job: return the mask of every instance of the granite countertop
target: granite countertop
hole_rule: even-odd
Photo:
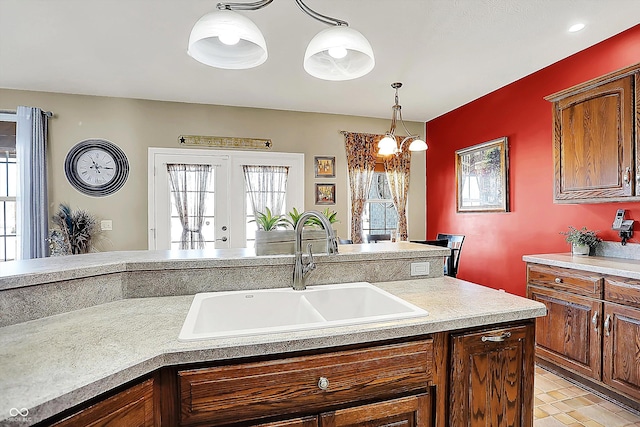
[[[0,291],[3,290],[58,281],[82,278],[129,271],[156,270],[245,266],[293,265],[294,261],[293,255],[280,255],[256,256],[254,249],[241,248],[235,249],[201,250],[155,250],[123,251],[92,253],[79,255],[4,262],[0,271]],[[407,242],[339,245],[339,255],[314,254],[314,258],[319,262],[329,259],[336,261],[348,261],[369,259],[373,253],[379,259],[393,259],[404,258],[408,256],[441,257],[449,254],[450,250],[446,248]]]
[[[640,280],[640,260],[634,259],[619,258],[606,256],[585,256],[573,255],[570,253],[557,253],[553,254],[524,255],[522,259],[526,262],[541,264],[551,266],[569,268],[609,275],[613,275],[623,277]]]
[[[379,283],[379,287],[428,311],[428,316],[409,319],[277,334],[185,342],[180,342],[177,338],[193,298],[189,296],[126,299],[0,328],[0,425],[26,425],[40,421],[84,401],[164,366],[315,349],[398,338],[532,318],[545,315],[544,305],[528,299],[449,277]],[[10,420],[10,408],[28,409],[28,422]]]

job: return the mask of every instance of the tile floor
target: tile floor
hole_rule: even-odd
[[[545,370],[540,367],[536,367],[535,384],[534,427],[628,427],[632,426],[640,427],[640,417],[593,394],[576,386],[552,373]]]

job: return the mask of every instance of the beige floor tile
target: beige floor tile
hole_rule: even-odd
[[[559,391],[560,390],[551,390],[553,391],[548,391],[547,394],[557,399],[558,400],[562,400],[567,399],[567,396]]]
[[[534,419],[540,419],[545,418],[549,416],[549,414],[540,408],[539,407],[535,407],[537,408],[534,408]]]
[[[572,407],[564,403],[564,402],[559,401],[557,402],[552,403],[552,405],[560,410],[560,412],[570,412],[576,409]]]
[[[621,408],[617,405],[611,402],[604,400],[602,402],[598,404],[600,406],[612,412],[618,412],[620,409]]]
[[[565,413],[559,413],[552,416],[561,422],[566,425],[573,424],[574,424],[579,421]]]
[[[566,424],[563,423],[556,419],[552,417],[546,417],[546,418],[534,420],[534,424],[533,422],[534,427],[566,427]]]
[[[587,393],[589,394],[584,395],[585,398],[595,403],[600,403],[604,401],[605,400],[591,393]]]
[[[534,400],[534,405],[535,407],[545,404],[545,402],[541,400],[537,397],[535,397]]]
[[[607,427],[595,421],[591,420],[588,420],[582,423],[586,427]]]
[[[538,395],[537,394],[536,398],[546,403],[550,403],[555,402],[558,400],[556,398],[545,393],[542,394]]]
[[[549,404],[548,404],[538,407],[545,412],[550,415],[558,414],[558,413],[562,412],[562,411],[553,405]]]
[[[581,422],[589,421],[591,419],[580,412],[576,410],[577,411],[574,411],[568,412],[568,416],[569,415],[577,420]]]
[[[617,415],[631,423],[640,423],[640,416],[638,416],[630,412],[625,410],[620,410],[622,411],[616,412],[616,416]]]
[[[574,408],[578,409],[595,404],[583,396],[578,396],[580,397],[576,397],[568,399],[563,400],[564,403]]]
[[[537,388],[545,392],[556,390],[558,389],[557,385],[552,381],[546,378],[541,376],[537,376],[535,379],[535,388]]]
[[[581,413],[604,426],[609,427],[622,427],[630,423],[629,422],[615,413],[604,408],[600,405],[592,405],[580,409]]]

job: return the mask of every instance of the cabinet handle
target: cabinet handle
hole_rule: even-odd
[[[604,323],[604,331],[606,337],[610,336],[610,315],[607,315],[607,316]]]
[[[484,342],[502,342],[506,339],[510,337],[511,337],[511,332],[505,332],[498,336],[482,336],[481,341]]]
[[[630,167],[626,167],[625,171],[623,173],[623,181],[626,186],[629,186],[630,184],[631,177],[630,176]]]
[[[597,332],[598,332],[598,317],[599,313],[596,311],[591,321],[594,327],[594,331]]]
[[[327,390],[329,386],[329,380],[325,377],[320,377],[318,381],[318,387],[322,390]]]
[[[562,283],[562,279],[558,277],[556,277],[554,281],[556,281],[554,282],[558,284]]]

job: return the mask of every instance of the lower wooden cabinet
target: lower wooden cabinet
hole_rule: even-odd
[[[67,418],[51,425],[58,427],[70,427],[87,426],[96,427],[100,426],[119,427],[151,427],[155,426],[153,395],[153,378],[143,382],[76,413]]]
[[[605,303],[603,331],[603,364],[602,379],[604,383],[610,385],[636,399],[640,400],[640,310],[611,303]]]
[[[452,335],[452,369],[450,383],[450,412],[449,423],[451,427],[469,426],[514,427],[532,427],[533,420],[534,325],[525,325],[520,327],[493,329]]]
[[[317,416],[312,416],[310,417],[297,418],[289,420],[265,423],[258,424],[253,427],[318,427],[318,420]]]
[[[588,297],[535,286],[530,286],[528,290],[528,297],[546,305],[548,315],[536,319],[536,343],[538,356],[567,367],[586,376],[599,380],[601,371],[601,340],[600,327],[602,311],[602,302]]]

